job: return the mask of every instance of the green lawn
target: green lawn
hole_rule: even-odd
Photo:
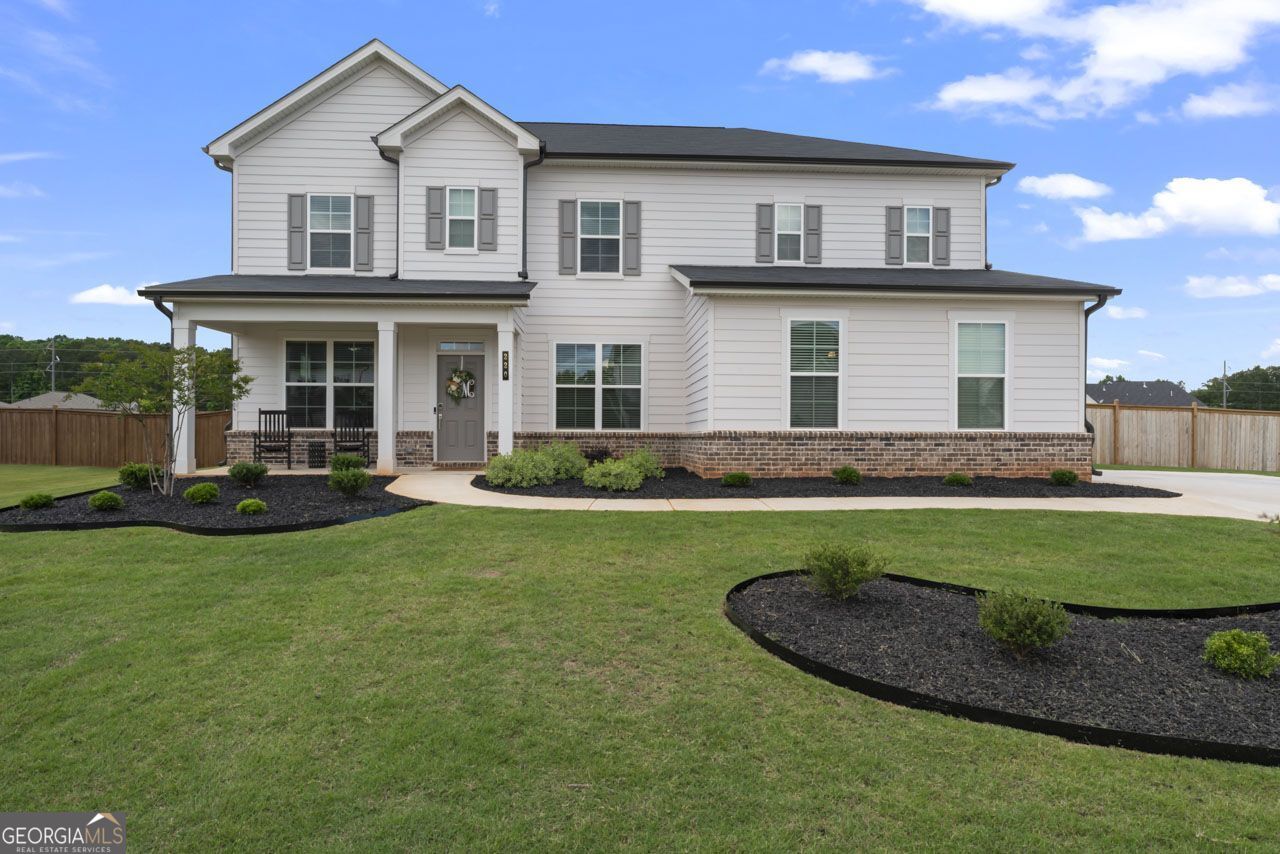
[[[24,496],[36,492],[44,492],[59,496],[115,484],[117,480],[116,469],[85,467],[33,465],[0,465],[0,507],[11,506]]]
[[[1176,467],[1144,466],[1100,464],[1095,467],[1101,470],[1136,471],[1144,471],[1201,472],[1247,474],[1269,476],[1280,476],[1280,471],[1247,471],[1227,469]]]
[[[870,539],[892,555],[896,571],[985,586],[1015,584],[1054,597],[1105,604],[1204,606],[1280,598],[1280,538],[1257,522],[1112,514],[933,510],[844,513],[555,513],[438,506],[324,531],[248,538],[204,538],[153,529],[0,536],[0,809],[104,809],[124,811],[136,849],[512,850],[885,848],[1013,850],[1280,846],[1280,769],[1164,757],[1084,745],[882,703],[809,677],[763,652],[720,613],[725,590],[746,576],[793,566],[801,545],[816,538]]]

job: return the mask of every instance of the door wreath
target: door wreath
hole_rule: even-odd
[[[460,404],[464,399],[475,397],[475,391],[476,382],[474,374],[462,368],[458,368],[453,370],[446,384],[446,393],[456,404]]]

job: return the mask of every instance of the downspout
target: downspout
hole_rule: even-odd
[[[1091,315],[1102,308],[1109,300],[1109,295],[1099,294],[1097,298],[1097,302],[1084,308],[1084,360],[1087,367],[1088,339],[1088,322]],[[1084,428],[1091,438],[1091,446],[1096,440],[1095,430],[1087,415],[1087,392],[1085,392],[1086,401],[1084,410],[1086,414],[1084,420]],[[1094,466],[1091,473],[1096,476],[1102,473]]]
[[[401,183],[400,162],[386,153],[377,142],[377,135],[371,135],[371,139],[374,143],[381,158],[387,162],[394,164],[397,169],[397,201],[395,231],[395,263],[393,272],[388,278],[397,280],[399,276],[399,256],[401,233],[400,223],[402,203],[403,201],[400,197],[399,188]]]
[[[989,228],[988,224],[987,195],[987,190],[1000,184],[1003,179],[1003,175],[999,175],[992,180],[987,182],[984,187],[984,217],[983,221],[984,257],[984,267],[988,270],[992,269],[993,265],[988,259],[988,236]]]
[[[527,208],[528,186],[528,169],[541,164],[545,158],[545,142],[540,140],[538,157],[524,164],[525,171],[522,192],[521,247],[521,268],[517,276],[522,280],[528,280],[527,261]]]
[[[161,297],[152,297],[151,300],[156,309],[166,316],[171,322],[173,318],[173,312],[163,304]]]

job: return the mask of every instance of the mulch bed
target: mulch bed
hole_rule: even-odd
[[[367,490],[359,496],[349,498],[328,488],[326,475],[268,476],[255,489],[246,488],[227,477],[199,477],[178,479],[173,497],[118,486],[110,489],[124,498],[124,509],[99,512],[88,507],[88,495],[71,496],[58,499],[53,507],[39,510],[8,509],[0,512],[0,526],[15,525],[65,526],[69,528],[119,526],[123,523],[171,525],[185,529],[197,529],[220,533],[242,532],[249,533],[266,529],[318,527],[419,506],[424,503],[387,492],[385,487],[397,478],[376,475]],[[181,497],[183,491],[202,481],[216,483],[220,491],[220,499],[210,504],[194,506]],[[262,499],[269,506],[266,513],[250,516],[238,514],[234,509],[241,500],[252,497]]]
[[[563,498],[655,498],[668,499],[834,497],[981,497],[1036,498],[1085,497],[1091,498],[1140,497],[1162,498],[1178,497],[1179,493],[1144,487],[1102,482],[1082,482],[1066,487],[1053,485],[1047,479],[976,477],[972,487],[955,487],[944,485],[941,477],[864,478],[859,485],[841,485],[832,478],[757,478],[747,487],[724,487],[719,479],[701,478],[682,468],[670,468],[663,479],[649,479],[635,492],[609,492],[585,486],[580,480],[563,481],[552,485],[524,488],[491,486],[482,474],[473,479],[472,486],[494,492]]]
[[[842,672],[954,702],[1081,725],[1266,748],[1280,748],[1280,678],[1246,680],[1220,673],[1201,659],[1205,640],[1212,632],[1232,628],[1261,631],[1280,639],[1280,611],[1212,619],[1106,619],[1072,614],[1072,631],[1061,643],[1019,661],[980,631],[974,597],[882,578],[863,587],[856,598],[844,604],[812,591],[803,576],[792,575],[759,580],[730,595],[731,609],[753,629],[786,648]]]

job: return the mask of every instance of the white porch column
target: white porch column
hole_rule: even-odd
[[[375,424],[377,435],[377,472],[381,474],[393,474],[396,464],[395,455],[397,399],[397,324],[393,321],[378,321]]]
[[[196,415],[194,405],[180,410],[176,403],[179,390],[175,389],[175,404],[173,408],[171,428],[173,432],[174,448],[174,473],[180,475],[193,473],[196,469],[195,426]],[[179,317],[175,314],[172,320],[171,333],[171,342],[175,351],[195,346],[196,341],[197,323]],[[192,396],[189,389],[183,396],[190,400]],[[192,379],[187,373],[188,383]]]
[[[498,452],[506,454],[513,450],[514,398],[513,386],[516,367],[514,347],[513,324],[508,321],[497,324],[498,348]]]

